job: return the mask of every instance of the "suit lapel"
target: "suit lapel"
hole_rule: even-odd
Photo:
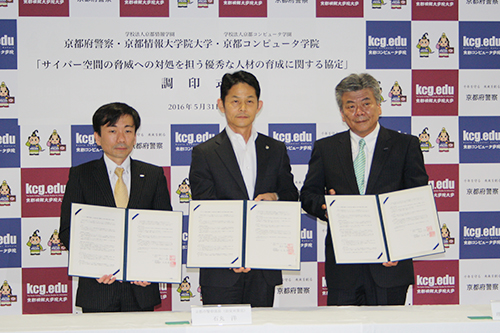
[[[338,156],[338,161],[342,161],[342,163],[338,163],[344,174],[349,187],[352,193],[359,193],[359,189],[357,183],[353,165],[352,150],[349,130],[348,132],[347,130],[339,139],[338,149],[336,149]]]
[[[366,190],[366,193],[374,193],[373,190],[380,173],[384,167],[385,161],[386,161],[392,146],[391,137],[389,133],[385,128],[381,126],[380,129],[376,144],[372,162],[371,164],[370,173]]]
[[[131,186],[128,207],[130,207],[130,202],[135,203],[140,202],[140,198],[142,197],[142,192],[143,190],[145,177],[147,176],[141,169],[139,164],[135,161],[131,159]]]
[[[263,186],[262,182],[268,166],[270,160],[270,156],[273,152],[271,150],[269,145],[265,143],[264,136],[258,135],[255,143],[256,147],[257,167],[257,174],[254,194],[261,193],[263,192],[259,189]]]
[[[233,148],[225,130],[219,134],[220,135],[216,142],[219,146],[215,148],[215,151],[223,163],[226,167],[227,172],[231,175],[242,192],[243,191],[248,197],[248,193],[238,164]]]
[[[95,181],[98,187],[102,194],[102,198],[105,206],[112,206],[110,207],[116,206],[109,178],[104,160],[104,156],[101,159],[97,161],[93,175]]]

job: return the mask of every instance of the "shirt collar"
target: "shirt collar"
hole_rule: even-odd
[[[118,165],[113,161],[105,154],[103,154],[105,163],[108,173],[108,174],[112,175]],[[124,173],[130,173],[130,166],[131,162],[130,155],[129,155],[120,166],[120,167],[124,168]]]
[[[229,138],[232,143],[237,142],[244,143],[242,144],[247,144],[251,142],[255,142],[256,138],[257,138],[258,134],[254,126],[252,126],[251,133],[251,135],[248,141],[248,143],[245,143],[245,141],[242,135],[234,132],[229,126],[226,126],[225,129],[227,134]]]
[[[363,138],[365,141],[366,145],[370,147],[375,145],[380,129],[380,124],[377,122],[376,128],[369,134]],[[359,142],[362,138],[350,130],[350,137],[352,142],[356,144],[357,147],[359,143]]]

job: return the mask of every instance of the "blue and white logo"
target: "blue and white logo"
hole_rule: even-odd
[[[500,22],[459,22],[459,40],[460,42],[459,69],[500,69]]]
[[[500,117],[460,117],[459,120],[460,146],[460,163],[500,163]]]
[[[184,125],[171,125],[171,166],[189,166],[191,163],[191,152],[193,148],[199,144],[204,142],[213,137],[219,133],[219,124],[201,124],[191,125],[188,124]]]
[[[92,160],[99,159],[102,155],[102,148],[95,143],[94,132],[92,125],[71,125],[72,147],[72,166],[76,166]]]
[[[316,139],[316,124],[269,124],[269,136],[274,139],[285,143],[287,149],[291,164],[308,164],[314,143]]]
[[[18,124],[17,119],[0,119],[0,167],[20,167],[20,127]]]
[[[16,20],[0,20],[0,69],[17,69],[17,29]]]
[[[301,240],[301,262],[313,262],[317,261],[317,222],[316,218],[306,214],[301,214],[301,230],[300,234]]]
[[[475,259],[498,258],[498,249],[500,245],[500,212],[462,212],[460,215],[461,239],[460,244],[460,259]]]
[[[21,267],[21,251],[22,253],[21,244],[21,219],[0,219],[0,268]]]
[[[411,69],[411,22],[391,21],[370,21],[366,23],[366,69]]]

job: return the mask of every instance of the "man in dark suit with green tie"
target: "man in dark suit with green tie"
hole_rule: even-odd
[[[378,121],[381,112],[381,95],[378,81],[369,74],[351,74],[340,82],[336,88],[336,97],[342,118],[350,130],[316,141],[314,146],[304,184],[301,190],[301,199],[303,210],[327,222],[325,194],[353,195],[378,194],[425,185],[428,181],[418,137],[400,133],[381,127]],[[329,225],[326,240],[326,254],[325,269],[328,292],[327,305],[403,305],[408,287],[414,281],[412,260],[379,264],[336,264]]]

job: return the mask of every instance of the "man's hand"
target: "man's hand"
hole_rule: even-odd
[[[398,261],[393,262],[391,261],[383,263],[383,266],[387,267],[391,267],[396,266],[398,265]]]
[[[150,282],[144,281],[134,281],[130,283],[133,284],[143,287],[145,287],[151,284]]]
[[[252,269],[250,268],[241,267],[239,268],[233,268],[233,271],[236,273],[247,273]]]
[[[109,275],[105,275],[98,279],[96,279],[98,283],[105,284],[111,284],[115,282],[116,278],[114,275],[110,274]]]
[[[334,195],[336,194],[334,189],[330,189],[328,192],[328,195]],[[327,210],[326,204],[323,204],[322,207],[323,210]],[[325,211],[325,215],[328,219],[328,216],[326,212]]]
[[[278,196],[277,193],[263,193],[265,194],[260,194],[253,200],[256,201],[276,201],[278,200]]]

